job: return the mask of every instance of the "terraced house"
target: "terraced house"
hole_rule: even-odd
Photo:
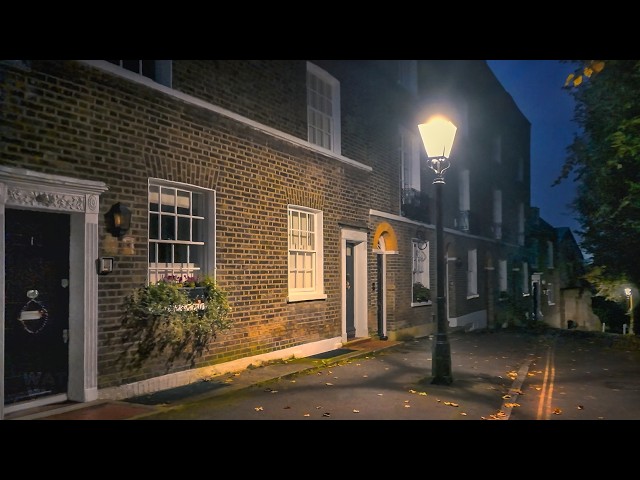
[[[435,332],[435,247],[433,178],[417,126],[434,113],[444,114],[458,127],[443,190],[443,217],[446,259],[446,309],[450,328],[487,328],[506,321],[500,306],[506,297],[521,301],[529,294],[531,272],[524,243],[530,204],[530,125],[483,61],[407,60],[6,60],[0,62],[1,141],[0,150],[0,280],[2,371],[0,415],[53,402],[124,398],[190,383],[217,373],[238,370],[256,362],[313,355],[373,337],[400,339],[430,335]],[[124,301],[137,289],[151,282],[210,276],[227,295],[231,327],[210,340],[200,356],[153,355],[140,364],[126,361],[139,344],[131,340],[123,316]]]

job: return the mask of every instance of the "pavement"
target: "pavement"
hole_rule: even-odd
[[[192,384],[120,401],[102,400],[85,403],[68,402],[6,415],[5,420],[282,420],[399,420],[509,420],[517,410],[516,419],[542,419],[535,409],[542,401],[533,398],[550,396],[548,374],[556,368],[548,365],[549,352],[554,351],[557,337],[567,338],[569,343],[567,360],[573,372],[578,353],[583,350],[585,369],[588,363],[603,364],[594,357],[601,350],[610,358],[611,337],[602,337],[599,342],[605,348],[593,347],[597,333],[561,330],[533,331],[519,328],[507,328],[494,331],[452,331],[449,336],[453,382],[448,385],[432,384],[433,339],[427,338],[392,341],[373,338],[347,344],[339,349],[310,357],[270,362],[233,373],[220,375]],[[519,410],[525,380],[528,384],[529,411]],[[637,361],[622,361],[636,370],[625,373],[626,378],[640,378]],[[626,389],[625,402],[637,405],[637,389]],[[617,370],[613,365],[603,373],[602,381],[612,383],[611,371]],[[596,382],[591,378],[588,398],[594,397]],[[607,386],[600,397],[611,400],[612,389]],[[610,414],[610,408],[602,412],[600,418]],[[535,376],[544,374],[546,380],[536,380]],[[571,412],[574,418],[580,418],[581,412]],[[637,418],[635,410],[628,413],[631,418]],[[613,389],[625,394],[622,388]],[[541,394],[539,385],[545,386]]]
[[[311,357],[273,362],[230,374],[225,374],[192,384],[125,400],[100,400],[84,403],[65,402],[6,415],[5,420],[111,420],[196,419],[201,417],[187,414],[189,405],[197,406],[202,418],[211,418],[203,409],[203,403],[241,391],[275,391],[264,386],[277,381],[301,382],[303,378],[322,377],[324,371],[335,380],[335,375],[330,368],[341,368],[342,380],[351,377],[349,383],[367,381],[389,399],[393,394],[427,396],[427,389],[434,401],[431,409],[422,407],[421,418],[450,419],[459,415],[480,419],[508,419],[511,409],[502,398],[506,395],[515,403],[523,380],[536,353],[539,337],[526,331],[506,329],[494,332],[483,331],[473,332],[456,331],[449,334],[454,382],[450,385],[431,385],[431,354],[434,341],[428,338],[392,341],[373,338],[345,345],[340,349]],[[387,407],[378,407],[360,418],[391,418]],[[385,378],[394,378],[394,383],[387,383],[375,373],[375,369],[385,372]],[[373,371],[364,375],[356,368],[363,365]],[[347,373],[348,368],[355,369],[353,373]],[[324,382],[325,386],[339,383]],[[218,418],[230,418],[227,414]],[[355,393],[356,388],[347,388]]]

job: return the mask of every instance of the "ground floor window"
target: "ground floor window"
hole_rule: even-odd
[[[215,224],[214,220],[215,198],[214,191],[188,185],[153,179],[149,181],[148,193],[149,209],[149,282],[153,283],[166,278],[182,281],[211,274],[214,270]]]

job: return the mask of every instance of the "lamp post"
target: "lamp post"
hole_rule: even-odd
[[[448,328],[448,320],[446,316],[445,291],[445,267],[442,210],[442,190],[444,183],[444,173],[450,166],[449,157],[457,128],[453,123],[441,116],[430,117],[427,122],[418,126],[424,145],[427,154],[428,166],[436,174],[433,182],[435,191],[436,229],[436,300],[437,328],[434,342],[432,358],[432,384],[447,385],[452,384],[451,357],[450,346],[447,332]]]
[[[631,335],[634,335],[634,311],[633,302],[632,289],[630,288],[625,288],[625,293],[627,297],[629,300],[629,307],[630,325],[629,332],[627,332]]]

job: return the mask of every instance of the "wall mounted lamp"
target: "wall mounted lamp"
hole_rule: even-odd
[[[106,230],[115,237],[119,238],[126,234],[130,227],[131,217],[131,212],[127,207],[118,202],[111,207],[109,211],[105,214]]]

